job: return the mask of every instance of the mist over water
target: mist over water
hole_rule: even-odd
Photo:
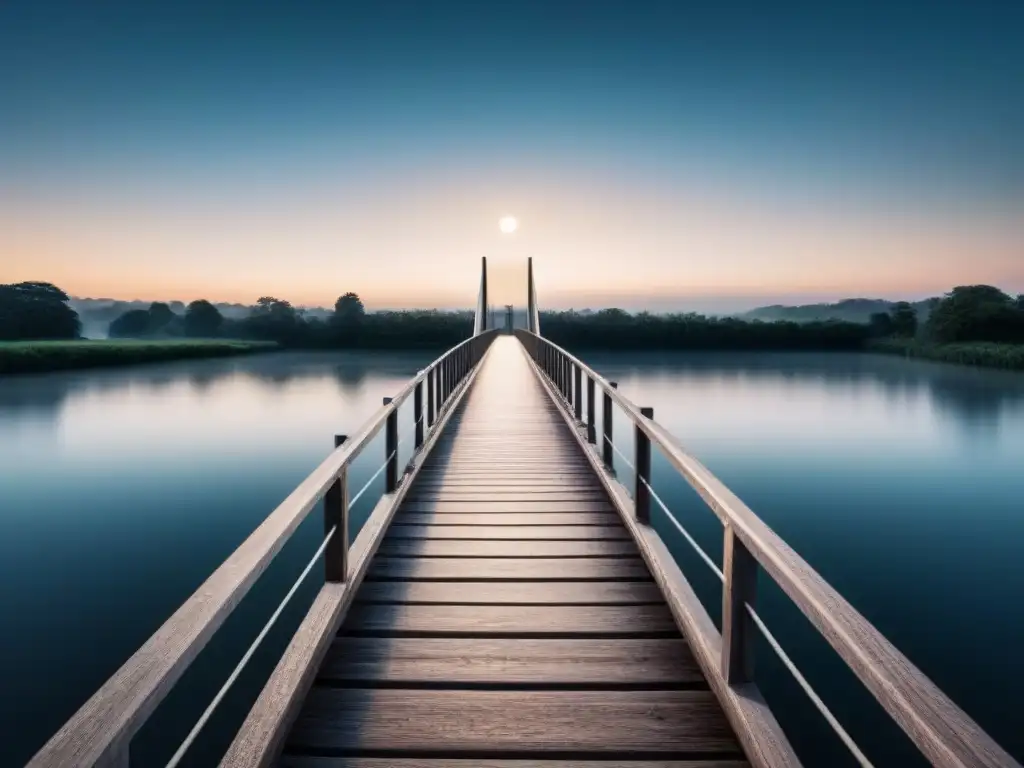
[[[5,378],[0,384],[0,613],[6,631],[0,634],[0,730],[7,738],[0,764],[21,765],[177,607],[331,449],[334,433],[352,433],[432,357],[428,354],[284,353],[113,370]],[[879,356],[709,353],[705,354],[587,355],[586,359],[668,428],[948,694],[1019,759],[1024,749],[1009,703],[1024,668],[1014,649],[1024,641],[1024,622],[1008,607],[1024,589],[1018,547],[1024,533],[1024,376]],[[136,741],[133,756],[138,765],[161,765],[176,747],[311,555],[323,532],[316,509]],[[802,618],[764,577],[760,580],[760,611],[783,645],[850,731],[880,765],[913,765],[910,747]],[[213,765],[315,594],[318,578],[309,579],[185,763]],[[763,647],[759,653],[759,683],[810,765],[845,765],[845,757],[802,694]],[[711,556],[720,562],[721,530],[716,518],[656,454],[653,487]],[[720,599],[715,579],[659,512],[654,520],[716,621]],[[384,458],[379,439],[357,460],[350,483],[360,488]],[[615,444],[631,455],[632,432],[617,419]],[[364,498],[353,512],[353,529],[363,522],[374,499]],[[400,435],[412,425],[411,403],[400,414]]]

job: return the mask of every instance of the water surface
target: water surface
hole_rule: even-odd
[[[285,354],[5,379],[0,382],[0,726],[5,738],[0,765],[19,766],[120,665],[330,450],[334,433],[351,433],[431,357],[427,355],[323,354]],[[1024,561],[1018,553],[1024,530],[1024,376],[879,356],[706,354],[633,356],[604,354],[585,357],[675,434],[920,667],[1019,759],[1024,759],[1024,734],[1017,729],[1015,696],[1024,668],[1016,649],[1024,640],[1024,622],[1014,605],[1024,590]],[[163,765],[319,544],[323,524],[315,511],[136,740],[133,755],[137,765]],[[879,765],[908,765],[912,750],[799,614],[762,578],[759,598],[766,621],[845,725]],[[311,578],[184,764],[211,766],[272,667],[318,586]],[[804,697],[771,656],[761,649],[757,680],[811,766],[847,762]],[[721,526],[657,455],[653,482],[660,496],[715,560],[720,561]],[[659,513],[654,520],[717,621],[719,592],[713,576]],[[353,468],[353,489],[361,486],[384,457],[378,440]],[[633,451],[628,425],[616,419],[616,443],[627,456]],[[354,513],[354,527],[366,517],[380,480]],[[408,434],[412,411],[404,408],[401,433]]]
[[[1024,737],[1014,701],[1024,674],[1024,658],[1016,651],[1024,641],[1024,615],[1014,607],[1024,593],[1024,561],[1019,554],[1024,535],[1024,375],[875,355],[706,354],[590,355],[588,361],[639,405],[653,406],[656,417],[926,674],[1019,760],[1024,759]],[[782,593],[762,574],[759,580],[760,612],[781,643],[868,755],[879,765],[923,765],[907,740]],[[809,765],[854,765],[764,643],[758,651],[758,683]],[[653,485],[668,507],[720,566],[722,537],[718,520],[658,454],[654,454]],[[657,508],[653,519],[717,623],[720,613],[720,583]],[[616,444],[631,457],[632,435],[623,419],[615,418]],[[628,486],[633,480],[618,455],[615,464]]]

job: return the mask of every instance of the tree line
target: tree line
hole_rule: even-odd
[[[551,311],[540,314],[544,335],[567,348],[648,349],[733,349],[850,350],[863,348],[874,339],[907,339],[937,345],[983,342],[1024,345],[1024,295],[1014,298],[992,285],[959,286],[932,303],[926,322],[919,322],[915,306],[905,302],[895,303],[889,312],[874,313],[867,324],[844,321],[753,321],[732,317],[712,317],[691,313],[667,314],[631,313],[615,308],[595,312]],[[278,342],[281,346],[299,348],[445,348],[456,344],[472,332],[472,312],[402,311],[368,313],[358,295],[350,292],[340,296],[327,316],[310,316],[286,301],[269,295],[259,298],[246,317],[228,319],[212,302],[202,299],[191,302],[179,314],[168,303],[154,302],[148,308],[126,311],[109,324],[111,338],[228,338]],[[0,340],[79,338],[82,326],[64,291],[50,283],[30,282],[0,286]]]
[[[866,324],[840,320],[822,320],[807,322],[746,320],[735,317],[711,317],[690,313],[668,314],[628,313],[620,309],[608,309],[595,312],[546,312],[541,314],[541,326],[545,336],[568,349],[598,348],[619,349],[853,350],[864,348],[877,339],[913,340],[917,343],[936,346],[971,343],[1024,344],[1024,294],[1015,298],[990,285],[958,286],[942,297],[929,302],[927,321],[919,322],[917,306],[906,302],[896,302],[888,312],[873,313]]]
[[[307,315],[287,301],[270,296],[260,297],[245,318],[225,318],[213,303],[206,300],[192,301],[181,315],[175,314],[166,303],[154,303],[148,309],[129,310],[110,323],[110,338],[234,338],[276,342],[281,346],[299,348],[384,348],[399,349],[422,348],[446,348],[455,345],[472,333],[473,316],[468,312],[445,312],[418,310],[367,313],[359,295],[349,292],[338,298],[330,315],[326,318]]]
[[[869,335],[868,326],[841,321],[799,323],[791,321],[747,321],[732,317],[710,317],[693,313],[655,315],[644,312],[633,314],[614,308],[588,313],[570,311],[541,313],[540,320],[543,336],[570,350],[583,349],[658,350],[663,349],[726,350],[855,350],[863,347]]]
[[[986,285],[958,286],[933,304],[925,322],[919,323],[915,307],[905,302],[896,303],[890,312],[873,314],[870,320],[871,336],[878,338],[903,338],[936,345],[982,343],[1024,344],[1024,293],[1015,298],[995,287]]]

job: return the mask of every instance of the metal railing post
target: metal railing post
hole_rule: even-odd
[[[574,413],[576,421],[579,422],[582,420],[582,369],[573,363],[574,397],[573,403],[574,405]]]
[[[414,393],[414,415],[415,449],[419,449],[423,443],[424,434],[423,411],[423,382],[421,381],[415,386]]]
[[[348,525],[347,466],[343,466],[337,478],[324,495],[324,535],[328,535],[334,528],[334,533],[324,552],[325,578],[326,582],[343,582],[347,580],[348,566]],[[343,445],[347,438],[347,435],[335,435],[334,440],[335,449]]]
[[[438,409],[439,413],[443,410],[446,397],[445,391],[446,383],[446,372],[447,358],[440,360],[438,367]]]
[[[721,668],[723,676],[730,686],[753,681],[754,667],[754,638],[756,629],[744,604],[754,606],[756,597],[757,563],[745,545],[735,534],[732,525],[726,524],[724,531],[723,571],[724,575],[722,618],[722,649]]]
[[[428,370],[426,378],[427,392],[427,424],[428,428],[433,426],[435,419],[435,390],[434,381],[435,369]]]
[[[635,510],[636,519],[641,523],[650,524],[650,491],[649,486],[651,470],[651,445],[649,437],[641,428],[639,424],[635,424],[635,462],[636,474],[634,494]],[[641,407],[640,412],[643,417],[653,419],[654,412],[652,407]]]
[[[385,431],[385,455],[387,463],[385,489],[385,493],[392,493],[397,489],[398,479],[398,458],[397,454],[398,438],[398,423],[397,416],[398,408],[394,408],[387,416]],[[383,400],[385,406],[391,404],[393,399],[386,396]]]
[[[587,438],[589,443],[593,445],[596,441],[596,424],[595,383],[593,378],[588,373],[587,380]]]
[[[608,391],[603,391],[603,416],[602,420],[603,442],[603,459],[606,466],[612,469],[613,465],[613,452],[612,441],[613,437],[612,416],[612,400]],[[617,388],[617,383],[609,381],[610,387]]]

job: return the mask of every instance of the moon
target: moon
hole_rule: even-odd
[[[512,216],[504,216],[499,221],[499,228],[503,234],[512,234],[518,227],[518,222],[516,218]]]

